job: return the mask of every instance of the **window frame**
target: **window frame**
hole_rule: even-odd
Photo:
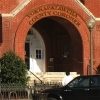
[[[36,48],[36,50],[35,50],[35,57],[37,60],[40,60],[43,59],[43,51],[42,48]],[[38,51],[41,51],[41,53],[39,54],[36,53],[38,49]],[[38,58],[39,56],[41,56],[40,58]],[[38,56],[38,57],[37,57]]]
[[[73,88],[81,88],[90,87],[90,77],[79,77],[77,78],[76,78],[69,83],[68,86],[68,87]],[[88,80],[88,85],[82,85],[82,81],[83,83],[87,78]],[[78,83],[75,82],[78,81]],[[83,79],[82,80],[82,78],[83,78]],[[84,79],[85,79],[85,80],[84,81]]]

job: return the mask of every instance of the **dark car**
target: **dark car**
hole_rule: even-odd
[[[50,100],[100,100],[100,75],[90,75],[86,76],[79,76],[75,78],[65,86],[57,88],[45,90],[44,89],[43,93],[48,93],[48,95],[47,99]]]

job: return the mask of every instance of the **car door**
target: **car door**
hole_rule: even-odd
[[[89,98],[89,79],[90,81],[89,77],[79,77],[77,78],[76,78],[63,88],[62,94],[63,100],[89,100],[86,98]]]
[[[100,76],[92,76],[90,80],[90,87],[91,85],[89,92],[90,90],[90,100],[100,100]]]

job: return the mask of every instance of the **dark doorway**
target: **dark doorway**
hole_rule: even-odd
[[[54,16],[50,17],[44,18],[35,23],[33,26],[39,32],[43,39],[45,43],[46,51],[46,65],[47,71],[60,72],[64,72],[68,70],[74,71],[75,72],[79,72],[77,73],[82,74],[83,72],[83,64],[78,62],[82,62],[83,55],[82,52],[82,41],[80,35],[78,31],[72,23],[65,19],[59,17],[55,17]],[[51,63],[52,58],[53,60]],[[49,69],[50,66],[50,71]]]
[[[30,63],[28,62],[30,62],[29,57],[30,59],[30,47],[29,43],[25,43],[25,53],[26,53],[25,57],[25,61],[28,67],[27,69],[29,70]]]
[[[70,39],[68,35],[64,35],[60,34],[62,35],[57,36],[56,50],[55,54],[56,56],[55,67],[56,65],[55,70],[58,72],[62,71],[60,70],[65,71],[66,69],[66,71],[70,69],[69,62],[70,64],[69,58],[70,60],[70,51],[71,53],[70,46]]]

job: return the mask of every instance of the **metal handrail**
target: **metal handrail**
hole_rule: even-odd
[[[42,84],[43,82],[43,81],[33,73],[30,71],[28,72],[31,72]]]

